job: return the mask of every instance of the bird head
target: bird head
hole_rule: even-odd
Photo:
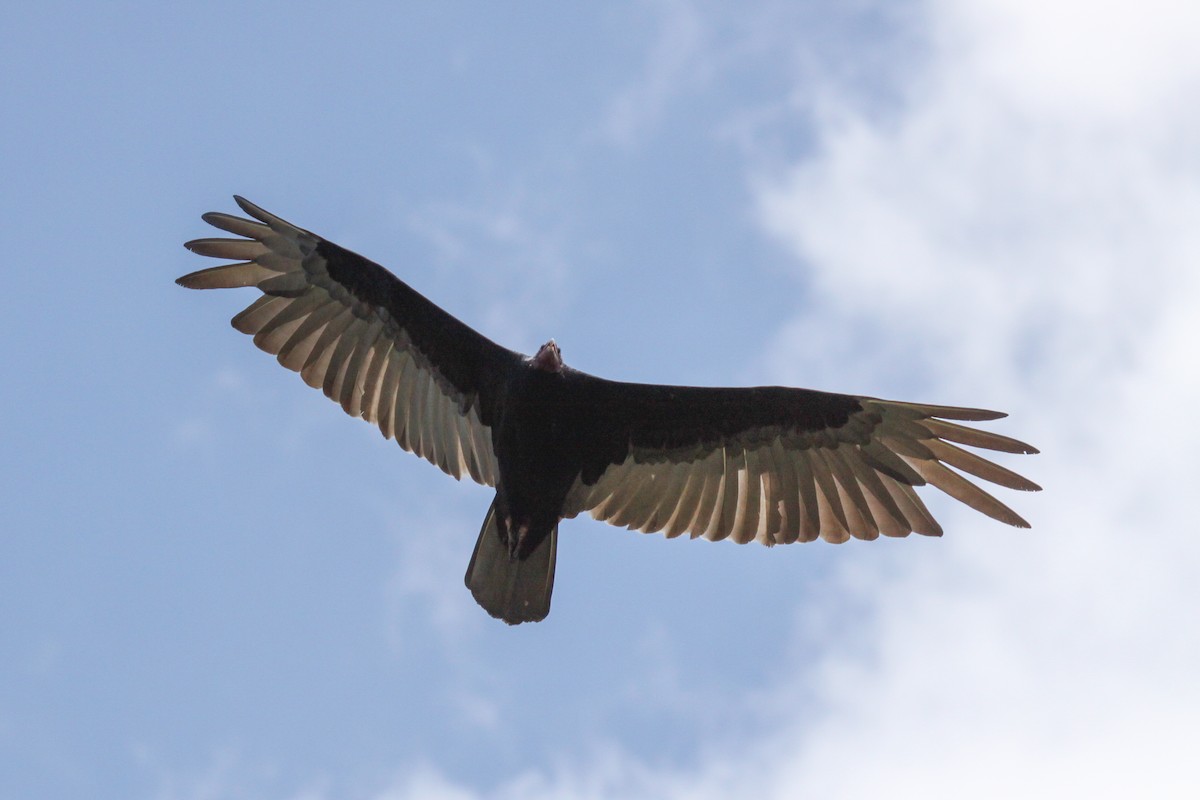
[[[555,341],[551,339],[540,348],[535,356],[529,361],[535,368],[554,373],[562,372],[563,366],[563,362],[561,356],[561,352]]]

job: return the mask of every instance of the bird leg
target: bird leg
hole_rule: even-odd
[[[507,541],[510,559],[516,560],[521,549],[528,535],[530,524],[526,523],[516,526],[516,536],[513,535],[514,527],[514,521],[511,516],[506,516],[504,519],[507,536]]]

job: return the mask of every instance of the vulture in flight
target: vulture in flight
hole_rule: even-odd
[[[1022,528],[1029,523],[960,472],[1016,490],[1037,491],[1038,485],[958,445],[1010,453],[1037,453],[1035,448],[1014,439],[961,424],[1002,418],[1005,414],[978,409],[920,404],[786,387],[722,388],[639,384],[607,380],[567,367],[553,339],[529,357],[496,344],[434,304],[384,268],[237,197],[236,202],[251,219],[220,213],[203,214],[203,221],[238,238],[201,238],[185,244],[191,252],[235,262],[181,276],[177,283],[192,289],[255,287],[262,295],[232,319],[233,326],[348,412],[378,426],[381,434],[454,476],[496,488],[465,575],[466,585],[486,612],[511,624],[542,620],[550,611],[559,521],[585,512],[611,524],[640,531],[769,545],[824,539],[829,542],[943,532],[913,488],[928,483],[996,520]]]

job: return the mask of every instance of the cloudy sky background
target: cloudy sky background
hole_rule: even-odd
[[[515,797],[828,797],[1195,796],[1200,690],[1200,539],[1193,513],[1200,317],[1200,14],[1187,2],[675,3],[557,5],[208,5],[165,13],[151,3],[15,6],[1,12],[0,210],[6,251],[0,444],[0,797],[367,799]],[[232,209],[232,192],[388,265],[406,281],[493,338],[527,353],[554,335],[572,366],[614,378],[681,383],[782,383],[1010,411],[993,429],[1036,443],[1043,455],[1005,460],[1047,488],[1041,495],[1004,495],[1035,527],[1015,532],[939,497],[928,501],[948,532],[944,539],[766,548],[661,540],[578,520],[564,526],[553,611],[547,622],[510,629],[479,611],[460,582],[489,494],[452,481],[343,414],[227,326],[250,293],[187,293],[171,281],[200,265],[179,244],[207,233],[200,212]]]

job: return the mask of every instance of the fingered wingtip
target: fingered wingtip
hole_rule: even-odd
[[[267,222],[274,217],[259,206],[240,195],[233,195],[234,199],[238,206],[246,213],[255,218],[263,222]]]
[[[259,208],[242,196],[235,194],[233,198],[238,206],[247,213],[253,215],[255,210]]]
[[[283,219],[267,211],[239,195],[234,195],[234,200],[243,211],[251,217],[279,232],[297,227]]]

